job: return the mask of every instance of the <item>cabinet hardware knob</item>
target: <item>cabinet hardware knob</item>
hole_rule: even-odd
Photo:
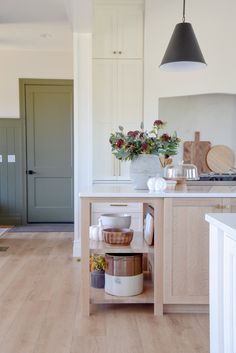
[[[114,51],[113,50],[113,54],[116,54],[118,52]]]
[[[122,54],[122,51],[119,51],[119,54]]]
[[[214,207],[217,209],[223,209],[221,208],[224,207],[219,204]]]
[[[27,174],[31,175],[36,174],[36,172],[32,170],[28,170]]]

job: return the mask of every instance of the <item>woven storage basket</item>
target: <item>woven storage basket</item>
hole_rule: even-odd
[[[104,241],[109,244],[114,245],[129,245],[131,242],[133,238],[133,230],[129,229],[109,228],[105,229],[104,228],[103,233]]]

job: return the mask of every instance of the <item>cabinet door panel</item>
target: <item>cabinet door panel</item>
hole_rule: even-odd
[[[111,60],[101,60],[93,60],[93,120],[97,122],[110,123],[114,122],[114,118],[116,107],[116,99],[117,77],[117,66],[115,61]]]
[[[94,20],[94,24],[93,47],[93,58],[113,58],[117,56],[114,55],[114,51],[117,51],[117,23],[115,15],[114,8],[101,6],[95,9]]]
[[[124,125],[126,130],[138,129],[142,120],[143,116],[143,64],[141,60],[123,60],[121,61],[117,61],[117,73],[118,77],[117,92],[117,112],[116,119],[117,125]]]
[[[113,177],[115,173],[115,160],[111,153],[111,148],[109,141],[110,134],[114,129],[113,123],[114,112],[116,104],[115,99],[116,73],[116,63],[112,60],[94,60],[93,63],[94,76],[93,83],[93,175],[94,179],[106,179],[110,176]]]
[[[143,11],[142,6],[124,6],[118,11],[117,22],[117,38],[119,58],[130,58],[128,59],[143,58]]]
[[[143,65],[141,60],[124,60],[117,62],[118,82],[117,87],[117,105],[116,126],[120,125],[124,126],[126,132],[130,130],[138,130],[143,119],[143,80],[142,76],[143,70],[142,65]],[[119,172],[119,176],[129,178],[129,174],[130,162],[120,162],[118,170]]]
[[[207,222],[205,222],[205,213],[221,212],[222,200],[218,199],[165,199],[165,226],[164,245],[165,281],[164,298],[165,304],[208,304],[209,280],[208,276],[209,268],[209,230]]]
[[[115,157],[112,155],[109,140],[110,133],[112,129],[112,125],[109,123],[94,122],[94,130],[93,157],[93,180],[107,180],[109,176],[115,178]]]

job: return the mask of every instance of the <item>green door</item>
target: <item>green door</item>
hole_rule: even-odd
[[[32,84],[26,85],[25,91],[26,103],[26,132],[27,154],[27,192],[28,222],[73,222],[73,85],[68,83],[64,85],[46,84],[34,85]]]

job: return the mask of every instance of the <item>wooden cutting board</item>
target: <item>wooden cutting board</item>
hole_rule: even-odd
[[[206,159],[208,153],[211,147],[211,142],[207,141],[200,141],[200,132],[195,132],[195,140],[193,141],[188,141],[184,142],[183,147],[183,155],[184,163],[188,163],[196,165],[198,170],[198,173],[207,173],[211,171],[208,166]]]
[[[230,148],[224,145],[218,145],[211,148],[207,155],[207,162],[208,166],[211,170],[212,171],[218,173],[222,173],[229,172],[229,171],[233,166],[234,168],[234,159],[235,161],[234,153]]]

